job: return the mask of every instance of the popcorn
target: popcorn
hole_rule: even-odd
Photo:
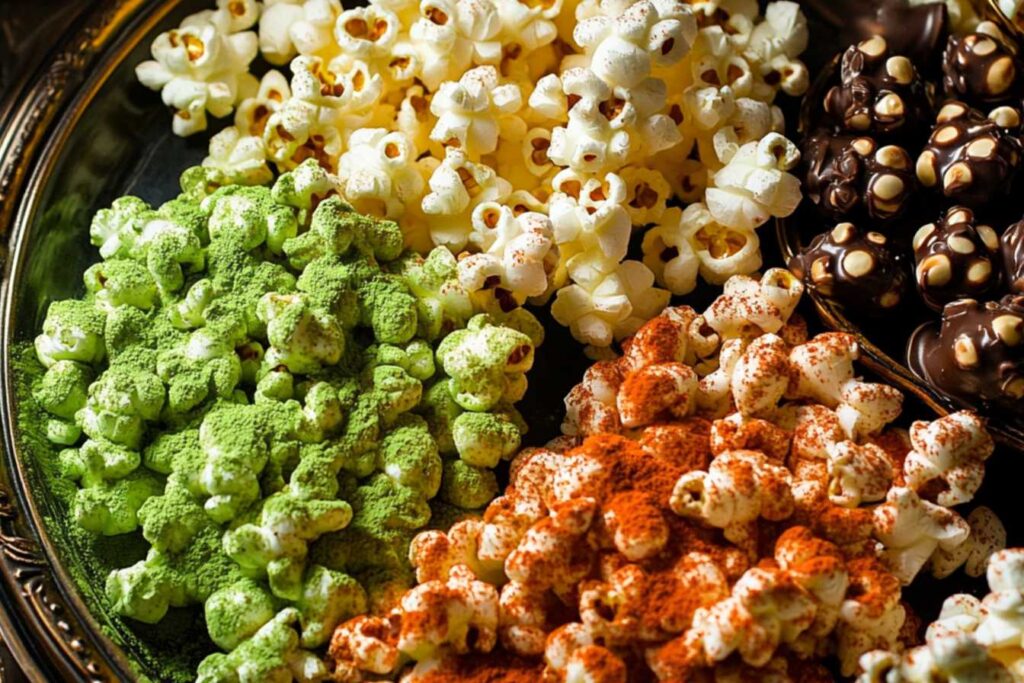
[[[390,60],[397,55],[395,47],[402,29],[401,22],[396,14],[381,4],[374,4],[363,7],[358,7],[342,11],[334,25],[334,37],[340,51],[349,59],[356,59],[374,65]]]
[[[441,647],[446,647],[459,654],[472,650],[489,652],[496,644],[498,620],[498,592],[493,586],[477,580],[467,566],[455,565],[445,582],[438,580],[421,584],[404,596],[401,601],[403,617],[398,639],[399,650],[417,660],[431,659]]]
[[[511,84],[499,84],[499,76],[495,67],[485,66],[466,71],[458,82],[444,82],[431,100],[430,111],[438,119],[430,135],[431,140],[443,145],[457,147],[463,150],[470,159],[477,160],[483,155],[489,154],[497,148],[499,131],[502,116],[514,115],[522,107],[522,97],[518,86]]]
[[[758,336],[767,333],[778,333],[783,336],[784,328],[794,311],[803,291],[803,284],[785,269],[773,268],[766,271],[759,281],[747,276],[733,276],[726,281],[722,294],[709,307],[705,313],[706,323],[724,339]]]
[[[1005,548],[1007,535],[1006,530],[994,512],[989,507],[981,506],[971,511],[966,520],[970,528],[970,534],[965,542],[948,551],[938,548],[928,563],[932,574],[938,578],[944,578],[962,566],[968,576],[977,577],[982,575],[991,556]]]
[[[422,208],[427,218],[431,236],[435,244],[446,246],[455,251],[460,251],[467,244],[472,228],[472,217],[476,207],[486,202],[501,202],[511,193],[511,186],[486,165],[470,161],[464,149],[450,147],[446,151],[445,159],[433,172],[428,181],[430,192],[423,198]]]
[[[658,224],[647,231],[644,236],[642,248],[644,254],[643,263],[654,273],[657,283],[676,295],[684,295],[690,293],[696,286],[700,262],[690,242],[685,235],[682,222],[682,212],[674,207],[665,211]]]
[[[217,178],[219,183],[230,184],[265,185],[273,180],[273,174],[267,164],[265,147],[262,138],[257,136],[242,136],[239,129],[233,126],[226,128],[211,138],[209,154],[203,161],[203,167],[212,170],[212,177]]]
[[[836,410],[842,427],[848,436],[854,440],[876,432],[898,415],[903,397],[896,389],[885,385],[865,383],[853,377],[853,362],[860,353],[855,340],[851,335],[843,333],[826,333],[792,350],[790,360],[797,372],[795,387],[791,392],[793,397],[808,397]]]
[[[761,79],[755,86],[755,94],[769,101],[776,87],[789,95],[800,96],[807,90],[809,83],[808,69],[796,57],[806,49],[809,37],[807,23],[797,3],[784,1],[769,3],[766,8],[764,20],[751,31],[744,53],[749,62],[756,65]]]
[[[911,440],[914,448],[904,461],[904,474],[908,485],[929,498],[933,496],[938,504],[948,507],[970,501],[980,485],[984,474],[984,462],[994,450],[994,446],[979,417],[973,413],[961,411],[928,423],[915,421],[910,430]],[[931,492],[937,488],[937,495]]]
[[[291,98],[291,89],[287,78],[280,72],[276,70],[270,70],[264,75],[259,84],[259,88],[254,96],[245,99],[239,104],[235,117],[235,126],[243,137],[255,137],[262,138],[270,116],[281,109],[286,101]],[[211,156],[213,148],[213,140],[211,140]]]
[[[527,212],[516,216],[510,208],[495,203],[479,204],[473,214],[473,231],[467,239],[479,252],[468,255],[459,261],[459,280],[468,292],[499,288],[511,295],[517,306],[527,298],[543,295],[549,288],[548,275],[554,268],[558,250],[554,248],[552,227],[549,219],[541,213]]]
[[[141,83],[154,90],[161,90],[163,102],[174,110],[173,128],[176,135],[187,136],[205,130],[207,126],[207,112],[218,118],[229,115],[236,104],[257,87],[253,76],[248,73],[248,66],[257,54],[257,34],[235,28],[238,23],[230,11],[215,11],[188,16],[177,29],[160,34],[152,45],[153,60],[140,64],[135,71]],[[246,13],[255,12],[246,4],[241,4]]]
[[[766,664],[780,644],[793,641],[814,622],[815,608],[813,599],[782,571],[769,569],[754,568],[747,571],[733,586],[731,596],[708,609],[699,608],[694,617],[693,629],[702,636],[704,653],[711,662],[722,661],[734,651],[748,664],[759,666]]]
[[[712,284],[722,284],[734,275],[748,275],[759,269],[762,263],[759,249],[760,243],[756,233],[752,230],[735,229],[724,226],[717,222],[703,203],[695,203],[687,207],[683,212],[681,218],[682,235],[699,261],[699,272],[702,278]]]
[[[602,347],[610,345],[616,335],[616,331],[629,317],[632,312],[632,306],[622,274],[618,271],[605,275],[598,275],[592,280],[570,285],[559,290],[551,309],[554,319],[569,328],[576,339],[591,345]]]
[[[426,184],[421,168],[416,164],[417,150],[411,140],[401,132],[389,132],[385,129],[358,129],[349,138],[347,151],[341,155],[338,164],[339,194],[360,213],[395,220],[403,219],[409,206],[414,206],[422,200]]]
[[[873,510],[876,538],[883,544],[882,557],[902,583],[908,584],[938,548],[948,551],[965,542],[970,532],[968,524],[955,512],[921,499],[911,488],[895,487],[888,492],[885,502]]]
[[[741,146],[724,167],[715,174],[706,195],[707,206],[712,218],[722,225],[741,230],[751,230],[758,227],[771,217],[786,217],[794,212],[802,197],[799,180],[789,172],[799,160],[799,152],[794,144],[777,133],[769,133],[756,143],[752,142]]]
[[[840,441],[827,445],[828,455],[829,499],[837,505],[854,508],[866,502],[874,502],[884,499],[893,479],[893,464],[886,452],[875,444],[867,443],[862,445],[849,441]]]
[[[712,526],[724,529],[725,537],[740,545],[751,542],[750,524],[759,517],[777,521],[789,517],[793,511],[793,501],[791,491],[791,474],[785,467],[772,463],[762,454],[755,451],[731,451],[719,455],[712,462],[708,471],[698,471],[685,474],[677,482],[673,490],[670,504],[673,511],[681,516],[697,518]]]
[[[858,659],[866,652],[877,649],[890,649],[895,646],[907,614],[900,601],[900,580],[884,570],[876,559],[867,557],[853,560],[847,563],[851,585],[857,592],[849,591],[840,608],[840,622],[837,630],[838,640],[837,645],[841,674],[847,677],[855,673]]]
[[[626,188],[620,177],[609,173],[602,179],[594,177],[584,181],[569,172],[555,177],[556,192],[549,201],[549,211],[555,239],[568,276],[582,285],[594,284],[597,275],[612,272],[626,256],[631,228],[627,212],[621,207],[626,195]]]
[[[596,75],[611,86],[635,87],[648,77],[652,68],[670,66],[684,57],[694,42],[697,32],[696,22],[688,8],[681,3],[640,0],[615,17],[600,15],[579,21],[572,37],[585,51],[590,60],[590,67]]]
[[[341,10],[340,0],[271,0],[266,6],[260,19],[259,32],[259,50],[272,65],[284,65],[297,55],[316,56],[331,59],[338,49],[333,39],[333,29]]]

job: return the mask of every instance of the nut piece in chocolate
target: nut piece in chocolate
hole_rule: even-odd
[[[948,96],[986,111],[997,105],[1008,104],[1019,107],[1024,90],[1024,68],[1010,47],[1006,37],[994,23],[986,21],[977,26],[976,32],[963,36],[949,36],[943,62],[943,85]]]
[[[944,105],[937,115],[937,123],[925,147],[916,161],[916,175],[922,186],[936,190],[952,201],[977,210],[1009,193],[1020,163],[1021,141],[1014,133],[1020,127],[1020,116],[1010,107],[1001,107],[992,111],[988,117],[962,102],[953,101]]]
[[[925,372],[932,383],[951,394],[994,402],[1020,411],[1019,399],[1024,398],[1024,295],[1006,295],[999,302],[993,301],[982,304],[973,299],[962,299],[948,304],[944,309],[939,334],[921,338],[925,348],[920,349]]]
[[[841,83],[832,87],[826,94],[824,100],[824,110],[839,128],[848,132],[870,134],[877,138],[906,131],[909,136],[917,133],[921,125],[930,120],[932,111],[925,86],[914,65],[908,57],[892,53],[885,38],[876,35],[848,48],[843,56],[841,66]]]
[[[1004,231],[1000,239],[1003,267],[1007,285],[1012,293],[1024,293],[1024,219],[1011,225]]]
[[[862,231],[850,222],[838,223],[831,231],[818,235],[803,252],[790,260],[789,267],[808,287],[851,310],[867,314],[884,313],[893,309],[903,300],[907,287],[906,269],[886,236],[878,232]]]
[[[879,145],[872,137],[863,136],[833,135],[826,131],[820,131],[805,139],[803,153],[807,171],[804,185],[808,195],[824,214],[835,220],[864,220],[887,221],[897,218],[905,212],[917,184],[910,156],[903,148],[895,145]]]
[[[924,225],[914,234],[913,245],[916,267],[915,272],[917,288],[926,305],[939,312],[949,302],[963,298],[984,298],[996,291],[1001,282],[1002,271],[1000,261],[999,237],[993,227],[976,222],[974,211],[957,205],[949,209],[938,221]]]

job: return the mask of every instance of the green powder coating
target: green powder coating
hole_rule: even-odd
[[[104,633],[116,643],[137,654],[145,668],[161,672],[161,681],[180,683],[194,680],[194,671],[199,661],[212,647],[202,627],[196,629],[194,614],[186,610],[174,611],[158,625],[145,625],[127,621],[111,614],[103,589],[107,574],[116,567],[143,558],[147,545],[140,533],[112,537],[98,536],[83,529],[68,512],[73,508],[78,489],[74,482],[61,475],[57,448],[45,439],[46,412],[32,397],[33,384],[38,387],[44,372],[31,345],[22,343],[14,347],[10,359],[17,403],[17,425],[21,460],[29,484],[35,491],[45,528],[61,561]]]
[[[72,361],[58,361],[44,376],[33,392],[33,397],[48,412],[61,418],[72,419],[76,411],[85,404],[88,387],[94,376],[88,367]]]
[[[439,509],[479,507],[497,492],[493,474],[441,456],[456,451],[451,429],[460,412],[459,393],[490,392],[476,381],[500,379],[492,406],[506,414],[534,352],[529,338],[492,319],[479,319],[435,361],[434,349],[444,336],[470,319],[448,260],[434,254],[431,266],[444,262],[446,272],[422,295],[402,267],[380,267],[403,257],[401,230],[392,222],[361,216],[334,196],[315,165],[306,163],[273,187],[212,187],[209,175],[182,178],[189,192],[153,211],[138,200],[123,200],[97,218],[93,238],[110,258],[88,270],[86,299],[53,306],[39,348],[52,350],[47,377],[26,348],[24,359],[34,374],[19,396],[33,444],[24,448],[34,474],[54,496],[46,519],[76,563],[73,573],[107,633],[139,654],[143,665],[173,681],[189,679],[199,655],[214,651],[196,608],[217,593],[207,610],[217,642],[234,652],[209,656],[200,668],[200,680],[229,680],[243,663],[287,680],[287,668],[316,661],[307,649],[322,647],[337,621],[366,609],[386,610],[414,578],[408,559],[409,543]],[[79,426],[91,440],[58,456],[46,433],[74,446]],[[250,588],[242,612],[225,606],[239,581]],[[450,376],[434,378],[442,364]]]

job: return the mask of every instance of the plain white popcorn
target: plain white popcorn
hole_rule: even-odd
[[[258,50],[256,33],[243,30],[251,27],[258,15],[258,5],[253,1],[225,3],[226,8],[194,14],[184,19],[179,28],[160,34],[154,41],[151,48],[154,60],[144,62],[136,68],[137,77],[146,87],[161,91],[163,102],[174,110],[173,129],[177,135],[185,136],[207,130],[207,112],[216,117],[228,116],[241,99],[256,91],[257,82],[248,69]]]
[[[444,245],[464,264],[459,271],[479,310],[550,304],[557,307],[556,318],[595,353],[630,334],[667,305],[671,296],[691,293],[700,278],[718,286],[734,275],[754,273],[762,264],[757,229],[772,218],[790,215],[800,200],[799,184],[790,171],[797,160],[796,148],[779,134],[785,128],[776,93],[798,96],[808,87],[808,73],[798,58],[808,42],[807,23],[796,2],[769,2],[762,17],[756,2],[681,2],[677,0],[472,0],[371,0],[367,6],[345,9],[339,0],[219,1],[219,10],[199,13],[153,43],[154,61],[139,66],[139,78],[175,110],[174,131],[184,136],[206,129],[208,116],[225,117],[237,108],[234,124],[212,142],[205,164],[219,179],[256,184],[312,158],[338,183],[335,192],[361,212],[398,221],[410,248],[422,254]],[[550,221],[550,235],[516,227],[504,215],[540,214]],[[258,49],[266,61],[290,72],[269,71],[258,86],[248,68]],[[501,217],[500,225],[479,224],[490,216]],[[637,260],[623,264],[632,244]],[[490,229],[501,236],[480,238]]]

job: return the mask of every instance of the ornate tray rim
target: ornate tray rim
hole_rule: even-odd
[[[33,682],[50,680],[53,672],[66,680],[103,681],[136,679],[135,668],[119,647],[106,637],[63,567],[28,488],[16,442],[16,410],[10,361],[13,309],[12,289],[24,259],[24,245],[39,206],[39,189],[63,151],[69,133],[116,66],[181,1],[106,0],[83,14],[77,28],[60,42],[47,63],[24,90],[12,92],[4,109],[11,112],[0,130],[0,350],[0,423],[4,426],[0,447],[0,593],[0,628],[17,664]]]

